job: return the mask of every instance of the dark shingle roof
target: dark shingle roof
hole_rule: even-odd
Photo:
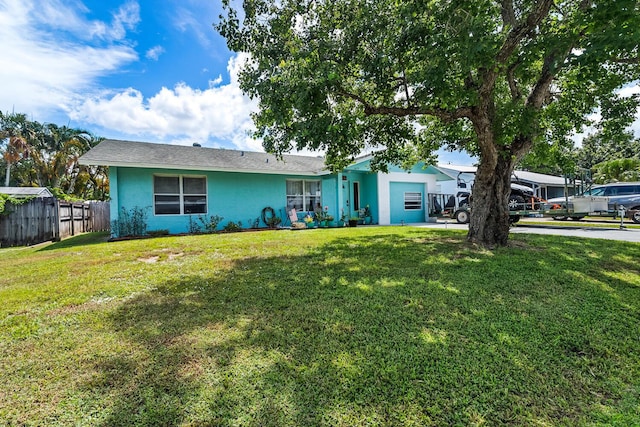
[[[320,157],[285,155],[281,161],[271,154],[236,150],[162,144],[115,140],[105,140],[79,158],[80,163],[86,165],[92,165],[196,170],[207,171],[223,171],[246,172],[274,174],[287,174],[314,175],[326,173],[324,159]]]

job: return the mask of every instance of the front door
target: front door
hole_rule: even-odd
[[[347,179],[346,180],[347,176],[343,176],[342,185],[342,212],[339,214],[343,214],[348,218],[352,215],[351,210],[352,212],[351,205],[351,181]]]

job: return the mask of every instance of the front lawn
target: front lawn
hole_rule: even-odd
[[[106,243],[104,235],[91,234],[35,248],[0,249],[0,425],[75,425],[80,426],[183,425],[261,426],[464,425],[640,425],[640,244],[520,234],[512,236],[512,247],[489,252],[465,243],[465,232],[404,227],[360,227],[356,228],[257,232],[163,238]]]

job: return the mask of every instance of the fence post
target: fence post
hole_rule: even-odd
[[[54,202],[54,224],[53,228],[54,238],[53,240],[57,242],[61,240],[60,231],[60,219],[61,221],[60,212],[60,201],[56,198]]]

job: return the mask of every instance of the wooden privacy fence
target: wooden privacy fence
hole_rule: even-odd
[[[0,215],[0,247],[30,245],[52,240],[56,241],[63,238],[86,232],[99,231],[109,231],[110,225],[109,202],[73,202],[59,201],[54,198],[35,198],[24,204],[8,206],[9,215]]]

